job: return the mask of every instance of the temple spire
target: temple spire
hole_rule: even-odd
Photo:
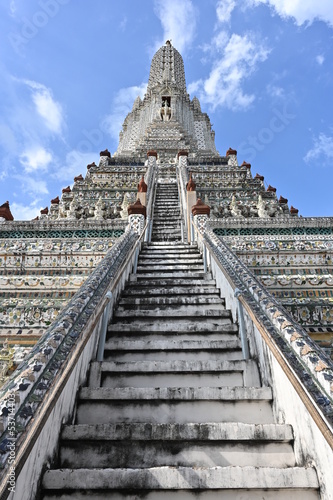
[[[182,57],[178,51],[172,46],[170,41],[168,40],[156,53],[153,57],[151,65],[147,91],[149,92],[153,90],[156,86],[170,84],[176,86],[180,92],[186,94],[187,94],[185,76],[184,65]]]
[[[191,156],[202,155],[211,155],[218,156],[215,145],[215,137],[208,115],[201,112],[200,103],[196,97],[192,102],[187,92],[183,59],[179,52],[173,47],[169,39],[155,54],[152,59],[146,95],[142,101],[137,98],[134,103],[132,110],[127,116],[124,122],[120,137],[119,145],[115,156],[129,156],[136,155],[145,159],[147,151],[155,149],[159,152],[159,158],[174,158],[180,150],[187,150]]]

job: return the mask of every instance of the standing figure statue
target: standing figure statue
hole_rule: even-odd
[[[169,121],[171,117],[171,109],[169,103],[167,99],[164,99],[162,102],[162,106],[160,109],[160,115],[162,120],[165,121]]]

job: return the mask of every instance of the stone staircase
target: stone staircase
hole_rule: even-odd
[[[197,248],[180,242],[177,184],[158,184],[156,199],[152,242],[141,250],[136,275],[132,275],[122,295],[109,328],[103,363],[92,362],[88,386],[80,389],[74,425],[65,425],[61,434],[57,468],[44,473],[42,499],[138,500],[199,499],[203,500],[280,499],[307,500],[319,498],[317,477],[314,469],[296,466],[293,448],[293,429],[288,425],[275,425],[272,410],[272,393],[270,388],[261,386],[258,368],[254,360],[243,361],[237,329],[210,273],[204,273],[201,257]]]
[[[180,218],[180,213],[178,197],[178,187],[176,183],[159,183],[156,194],[154,215],[153,220],[152,241],[156,242],[165,241],[173,242],[177,241],[177,242],[181,241]],[[163,178],[161,175],[161,181]]]

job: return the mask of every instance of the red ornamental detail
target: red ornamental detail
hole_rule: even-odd
[[[109,151],[108,150],[108,149],[105,150],[100,152],[100,155],[101,157],[104,156],[111,158],[111,155]]]
[[[208,205],[204,204],[200,198],[198,198],[197,202],[192,208],[192,212],[193,216],[198,215],[205,215],[209,216],[210,214],[210,208]]]
[[[276,193],[276,188],[271,186],[270,184],[267,189],[267,192],[272,192]]]
[[[295,208],[292,206],[290,208],[290,213],[296,215],[298,214],[299,210]]]
[[[62,193],[70,193],[71,191],[71,190],[70,186],[66,186],[68,187],[62,189]]]
[[[81,174],[78,176],[74,177],[74,182],[81,181],[83,181],[84,180],[82,174]]]
[[[3,218],[8,221],[13,221],[14,219],[14,218],[10,210],[9,203],[7,200],[5,203],[0,206],[0,218]]]
[[[41,210],[40,211],[41,214],[47,215],[49,211],[47,206],[46,208],[45,208]]]
[[[261,181],[264,181],[264,176],[261,175],[257,173],[255,177],[255,179],[257,179]]]
[[[280,196],[279,201],[280,204],[286,204],[288,203],[288,199],[284,198],[285,197]]]
[[[147,157],[151,157],[151,156],[156,158],[157,160],[157,152],[153,150],[151,150],[147,152]]]
[[[87,168],[88,170],[93,167],[97,167],[96,166],[95,162],[92,163],[87,165]]]
[[[190,178],[186,186],[186,190],[189,191],[196,191],[196,185],[192,177],[192,173],[190,173]]]
[[[188,157],[188,151],[184,150],[180,150],[178,153],[178,160],[180,156],[184,156]]]
[[[138,184],[138,192],[142,193],[146,193],[147,191],[147,185],[144,180],[144,176],[142,174],[142,177],[139,183]]]
[[[58,195],[57,197],[51,200],[51,204],[59,204],[59,200],[60,202]]]
[[[251,168],[251,164],[245,161],[244,160],[241,166],[243,167],[243,166],[249,169]]]
[[[37,216],[33,219],[31,220],[33,221],[38,221],[39,220],[39,216]]]
[[[226,156],[235,155],[237,155],[237,150],[235,150],[229,147],[229,148],[226,153]]]
[[[132,214],[138,215],[136,214],[143,215],[146,219],[146,207],[143,205],[142,204],[140,200],[138,199],[135,203],[128,206],[128,215],[134,215]]]

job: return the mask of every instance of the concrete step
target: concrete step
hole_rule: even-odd
[[[184,281],[196,279],[201,279],[206,280],[209,274],[207,273],[196,271],[188,270],[190,271],[181,270],[169,271],[163,270],[165,271],[155,271],[139,273],[134,276],[137,282],[150,279],[155,280],[160,279],[165,280],[170,279],[173,283],[175,279],[176,280],[183,279]]]
[[[178,190],[177,192],[163,193],[156,193],[155,199],[155,203],[157,203],[161,201],[164,202],[173,202],[178,201]]]
[[[201,278],[193,279],[189,278],[185,279],[177,278],[173,279],[168,276],[164,279],[158,280],[150,279],[144,280],[144,276],[141,275],[139,276],[131,274],[128,288],[125,289],[125,294],[131,293],[132,290],[145,290],[145,288],[158,289],[167,291],[173,289],[170,287],[176,287],[181,290],[185,290],[186,293],[196,293],[195,290],[198,290],[203,287],[204,288],[208,287],[211,289],[216,290],[215,284],[215,280],[211,279],[199,279]]]
[[[130,286],[123,292],[122,297],[138,297],[142,296],[146,297],[147,295],[153,297],[164,296],[168,295],[172,296],[176,296],[176,295],[188,297],[190,292],[192,298],[193,295],[198,296],[208,294],[220,295],[218,289],[212,286],[201,286],[196,285],[192,288],[189,287],[192,285],[182,286],[162,285],[156,284],[156,287],[153,288],[150,284],[144,285],[140,282],[141,286]]]
[[[233,340],[238,333],[238,327],[231,322],[231,318],[212,317],[196,318],[194,322],[187,319],[170,317],[170,318],[157,320],[153,318],[138,319],[126,318],[116,321],[115,318],[108,328],[111,335],[118,332],[122,333],[131,332],[138,334],[143,333],[165,333],[177,335],[178,339],[180,334],[189,333],[205,333],[205,335],[213,334],[217,334],[216,338],[221,338],[222,335],[224,340]]]
[[[153,227],[155,230],[159,230],[165,227],[166,226],[175,228],[179,228],[181,224],[181,220],[180,217],[175,218],[171,218],[168,214],[160,214],[159,218],[154,217],[153,223]]]
[[[79,493],[84,488],[91,492],[88,497],[97,500],[106,500],[106,492],[112,492],[112,499],[122,499],[131,500],[138,499],[138,493],[143,490],[147,500],[195,500],[215,500],[219,498],[226,500],[252,500],[257,499],[271,500],[275,499],[302,500],[319,500],[318,494],[319,484],[315,470],[311,468],[290,467],[285,469],[269,467],[212,467],[208,468],[186,467],[167,467],[140,468],[70,469],[49,470],[45,472],[42,485],[44,489],[51,490],[51,496],[43,497],[49,500],[57,498],[56,491],[63,489],[68,491],[69,498],[78,500],[87,499],[86,493]],[[62,500],[68,498],[62,496]],[[74,492],[75,497],[70,494]]]
[[[177,224],[181,221],[180,214],[174,214],[172,215],[168,210],[168,219],[166,220],[165,218],[161,216],[161,215],[159,211],[159,216],[154,217],[153,222],[156,225],[162,225],[166,223],[173,224]]]
[[[168,240],[172,241],[174,239],[178,239],[178,241],[180,241],[181,235],[180,229],[170,228],[166,228],[162,230],[155,230],[153,226],[152,237],[153,241],[161,241]]]
[[[161,234],[159,235],[154,234],[153,237],[154,241],[163,242],[169,241],[170,242],[180,242],[182,239],[181,234],[175,233],[172,234],[166,235]]]
[[[99,440],[114,441],[119,440],[148,441],[158,441],[162,440],[171,441],[208,441],[245,442],[253,440],[257,442],[276,441],[288,443],[293,442],[294,438],[292,426],[285,424],[250,424],[230,422],[220,423],[188,423],[184,424],[172,423],[168,424],[148,423],[135,423],[125,424],[97,424],[67,425],[62,429],[61,440],[68,440],[76,441],[85,440]]]
[[[260,385],[260,381],[256,364],[250,361],[238,360],[199,360],[191,358],[186,359],[185,355],[183,359],[155,360],[140,359],[136,361],[105,361],[101,363],[91,362],[91,369],[101,377],[101,386],[106,387],[123,387],[150,388],[191,387],[198,388],[206,386],[217,387],[256,387]]]
[[[194,305],[181,305],[175,304],[171,307],[161,304],[154,307],[151,305],[142,306],[130,309],[120,306],[114,311],[114,318],[118,319],[121,318],[138,318],[142,317],[157,318],[160,320],[168,321],[170,317],[193,318],[196,320],[197,317],[208,318],[231,318],[231,314],[229,310],[224,309],[223,304],[209,304],[209,306],[204,304]]]
[[[166,249],[175,250],[182,249],[197,248],[197,245],[190,245],[182,243],[175,244],[171,243],[165,243],[165,244],[158,242],[151,242],[146,246],[149,248],[159,247],[159,248],[163,247]]]
[[[154,211],[154,215],[159,213],[160,211],[169,209],[173,210],[178,211],[178,214],[180,214],[180,205],[178,200],[166,200],[164,201],[160,200],[156,200],[155,202]]]
[[[149,257],[150,256],[158,258],[160,256],[164,257],[181,256],[183,255],[188,256],[193,256],[191,255],[197,256],[201,255],[197,248],[193,248],[189,246],[186,248],[179,248],[178,244],[175,248],[167,248],[153,247],[149,246],[144,246],[140,253],[140,258],[145,256]]]
[[[166,220],[162,217],[162,213],[167,213],[171,220],[178,222],[181,219],[179,210],[175,209],[175,210],[167,208],[165,210],[163,209],[158,210],[158,213],[156,213],[155,212],[153,221],[155,222],[158,221],[162,221]]]
[[[180,242],[182,239],[181,235],[179,234],[174,233],[171,237],[171,235],[165,236],[167,235],[158,235],[160,236],[154,235],[154,239],[155,241],[164,242],[168,241],[171,242]]]
[[[180,213],[179,210],[174,210],[164,209],[162,210],[157,211],[159,212],[154,211],[153,222],[155,223],[161,221],[165,221],[167,217],[167,220],[176,224],[180,223],[181,219]]]
[[[179,211],[179,206],[180,208],[179,200],[180,199],[176,198],[159,197],[155,199],[154,209],[154,213],[159,212],[160,209],[169,208],[174,209],[178,209],[178,213]]]
[[[75,424],[93,424],[97,422],[101,424],[115,423],[155,423],[164,424],[175,423],[182,424],[191,423],[234,422],[264,424],[274,423],[271,407],[271,390],[267,387],[256,388],[252,387],[152,387],[103,387],[99,388],[84,388],[80,391]]]
[[[172,339],[156,340],[128,340],[108,339],[105,346],[104,361],[136,361],[140,360],[153,361],[191,361],[222,361],[241,360],[243,357],[240,344],[238,340],[232,341],[205,341],[201,340],[181,341]]]
[[[120,299],[119,304],[121,307],[126,308],[147,306],[151,306],[156,307],[168,305],[201,305],[220,304],[224,307],[225,301],[219,297],[218,293],[214,294],[205,294],[201,296],[196,296],[180,295],[172,296],[168,290],[168,295],[153,297],[146,297],[128,298],[124,297]]]
[[[162,225],[159,224],[157,225],[153,223],[153,229],[152,234],[164,231],[173,231],[177,230],[180,226],[180,224],[176,225],[177,224],[169,224],[167,220],[166,220],[164,224]]]
[[[111,326],[117,327],[117,330],[111,331],[110,328],[107,334],[107,339],[123,342],[130,341],[141,341],[147,343],[152,342],[152,333],[154,341],[168,342],[171,340],[175,339],[180,342],[193,341],[197,342],[212,341],[221,341],[222,338],[224,342],[239,342],[237,325],[234,325],[234,329],[230,329],[226,324],[221,334],[219,331],[199,331],[195,332],[187,331],[182,332],[169,330],[170,331],[141,331],[133,329],[132,325],[121,323],[123,322],[118,322]]]
[[[115,351],[106,349],[104,353],[104,361],[116,361],[121,362],[146,360],[144,361],[217,361],[223,361],[242,360],[243,357],[241,349],[237,350],[236,349],[230,350],[205,349],[189,350],[185,351],[181,350],[149,350],[150,351],[145,350],[141,351],[138,350],[132,351],[129,347],[127,351],[123,350]]]
[[[180,222],[177,224],[171,223],[171,224],[166,221],[165,223],[161,224],[157,224],[153,223],[152,236],[153,239],[153,235],[165,234],[171,234],[172,232],[176,232],[180,234],[180,228],[181,230]]]
[[[176,467],[189,466],[204,467],[246,466],[265,467],[269,461],[271,467],[295,467],[295,458],[292,446],[293,434],[290,426],[285,426],[225,423],[189,424],[136,424],[99,424],[66,426],[61,433],[60,468],[81,468],[128,467],[126,468],[172,466]]]
[[[178,227],[173,225],[171,226],[166,225],[163,227],[157,227],[153,225],[152,235],[152,239],[165,238],[173,237],[177,236],[177,238],[181,236],[180,225]]]
[[[165,257],[167,256],[149,258],[146,256],[140,256],[137,263],[141,266],[147,266],[147,267],[159,265],[159,266],[174,265],[182,264],[183,265],[187,264],[190,265],[203,265],[202,258],[197,254],[190,255],[186,254],[184,255],[174,256],[170,258]]]
[[[202,259],[195,258],[191,259],[185,258],[176,258],[166,259],[168,258],[160,259],[138,259],[138,269],[149,272],[154,271],[158,268],[162,271],[172,269],[189,269],[189,271],[194,270],[202,270],[203,266]]]
[[[182,272],[187,271],[191,272],[202,271],[203,269],[203,263],[199,261],[199,263],[193,263],[190,261],[182,263],[149,264],[149,266],[140,262],[137,267],[137,273],[148,273],[150,274],[154,272],[159,272],[161,273],[178,271]]]
[[[161,353],[161,355],[167,355],[168,352],[172,352],[183,351],[185,355],[188,352],[204,352],[212,350],[217,350],[220,354],[224,352],[228,353],[237,352],[241,347],[240,339],[227,340],[193,339],[189,340],[180,338],[170,338],[166,336],[163,340],[156,340],[154,335],[154,338],[148,339],[146,338],[141,340],[136,337],[131,339],[120,339],[111,337],[106,341],[105,348],[107,350],[111,350],[118,353],[124,351],[124,352],[129,351],[133,354],[137,351],[141,353],[145,351],[145,355],[152,353]]]

